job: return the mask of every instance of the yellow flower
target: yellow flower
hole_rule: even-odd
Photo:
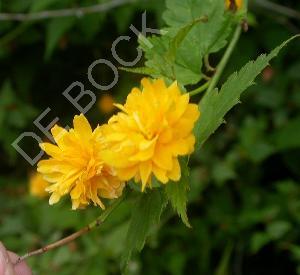
[[[102,96],[98,102],[98,107],[102,113],[107,114],[108,114],[114,111],[115,107],[114,104],[114,100],[112,96],[108,94],[106,94]]]
[[[241,9],[243,4],[243,0],[225,0],[225,4],[227,9],[233,10],[233,11]]]
[[[49,201],[50,204],[57,203],[63,195],[70,193],[73,209],[82,208],[92,202],[102,208],[106,208],[99,197],[113,199],[120,196],[124,185],[115,174],[114,170],[103,162],[101,154],[105,146],[100,127],[97,127],[93,132],[87,119],[81,114],[80,116],[75,116],[73,123],[75,129],[66,130],[58,126],[54,126],[51,131],[57,145],[49,143],[41,143],[40,147],[52,158],[38,162],[38,171],[43,174],[45,179],[52,184],[46,189],[52,194]]]
[[[46,189],[49,185],[50,184],[46,181],[44,179],[42,175],[38,173],[34,173],[30,176],[29,183],[29,188],[30,194],[36,197],[43,198],[47,196],[48,194],[46,191]]]
[[[133,88],[126,101],[125,105],[115,104],[121,111],[112,117],[109,121],[107,125],[102,126],[104,135],[109,145],[108,150],[103,152],[103,156],[104,160],[115,168],[119,177],[125,181],[135,178],[136,182],[142,181],[142,191],[147,185],[151,187],[151,179],[153,174],[161,183],[166,183],[170,180],[177,181],[181,178],[181,171],[177,156],[184,156],[192,153],[194,149],[195,138],[192,132],[199,115],[198,105],[194,104],[189,104],[189,94],[182,94],[176,82],[167,87],[162,79],[155,80],[152,82],[148,79],[144,78],[141,82],[144,89]]]

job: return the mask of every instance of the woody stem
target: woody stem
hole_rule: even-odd
[[[103,211],[101,215],[92,222],[78,231],[60,240],[53,243],[47,245],[39,249],[29,252],[18,258],[14,265],[16,265],[28,258],[35,255],[39,255],[47,252],[54,249],[65,245],[73,241],[79,237],[90,231],[95,228],[100,226],[106,219],[120,204],[124,199],[126,195],[125,193],[124,195],[113,202],[107,209]]]

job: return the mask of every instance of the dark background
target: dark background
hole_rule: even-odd
[[[244,94],[241,104],[234,108],[226,118],[227,123],[222,126],[193,158],[191,174],[191,187],[188,210],[192,229],[186,228],[172,212],[167,211],[162,218],[162,222],[154,231],[142,253],[134,256],[129,265],[128,274],[214,274],[218,275],[239,274],[300,274],[300,41],[295,41],[286,48],[259,77],[256,85]],[[0,21],[0,238],[8,248],[20,254],[68,235],[91,221],[99,214],[100,210],[92,207],[84,211],[71,211],[68,199],[50,208],[46,199],[33,198],[29,193],[29,175],[34,169],[10,145],[23,131],[32,131],[46,139],[33,124],[34,119],[48,107],[52,109],[42,122],[46,125],[58,116],[62,125],[71,124],[73,116],[78,112],[61,94],[72,82],[79,81],[95,93],[99,102],[104,93],[94,88],[88,81],[87,69],[94,60],[101,58],[107,59],[119,66],[110,53],[112,42],[120,35],[129,35],[133,37],[130,42],[119,43],[118,54],[126,60],[135,59],[137,42],[129,27],[132,23],[140,30],[142,12],[147,10],[147,27],[163,27],[162,16],[164,1],[136,1],[108,11],[79,17],[48,19],[24,22]],[[124,238],[131,209],[128,202],[101,228],[65,247],[28,260],[35,274],[119,274],[120,256],[124,247]],[[298,1],[284,1],[285,6],[298,12],[298,17],[271,3],[283,4],[282,0],[267,2],[250,0],[249,31],[242,36],[227,67],[224,78],[249,60],[264,52],[268,52],[285,39],[300,32],[300,5]],[[9,0],[0,2],[1,13],[32,12],[92,5],[102,2],[93,0]],[[133,85],[138,85],[141,76],[119,71],[119,83],[108,93],[118,102],[122,102]],[[94,125],[106,121],[109,116],[96,104],[87,115]],[[99,65],[93,72],[94,79],[102,83],[110,83],[113,78],[111,71]],[[24,139],[20,146],[30,155],[38,151],[38,145],[30,139]],[[211,57],[211,63],[215,65],[217,57]]]

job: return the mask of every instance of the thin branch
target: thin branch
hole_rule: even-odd
[[[108,2],[91,6],[78,8],[51,10],[33,13],[0,13],[0,21],[26,21],[41,20],[50,18],[63,17],[70,17],[72,16],[81,17],[85,15],[95,13],[104,12],[116,7],[132,2],[132,0],[112,0]]]
[[[209,55],[205,55],[204,59],[204,63],[206,68],[209,73],[210,71],[213,72],[215,71],[215,68],[210,65],[209,59]]]
[[[293,18],[300,20],[300,12],[298,11],[287,7],[267,0],[255,0],[254,3],[256,5],[264,8],[278,13],[284,15],[288,17]]]
[[[45,246],[41,248],[31,252],[29,252],[22,256],[18,258],[18,259],[15,264],[16,265],[28,258],[33,256],[36,255],[42,254],[54,249],[60,247],[69,243],[88,232],[92,229],[89,225],[69,236],[51,244]],[[98,227],[101,223],[98,219],[97,225]]]
[[[189,92],[188,92],[190,96],[193,96],[198,94],[206,90],[208,87],[210,83],[208,80],[206,83],[205,83],[201,86]]]
[[[42,254],[54,249],[65,245],[73,241],[79,237],[90,231],[95,228],[100,226],[106,219],[120,204],[124,199],[126,195],[125,193],[123,196],[118,199],[112,204],[95,220],[88,225],[76,232],[60,240],[36,250],[31,252],[29,252],[22,256],[18,258],[14,265],[16,265],[30,257]]]

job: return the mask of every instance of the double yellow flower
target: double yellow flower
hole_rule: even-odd
[[[125,105],[115,104],[120,111],[109,120],[107,124],[97,127],[93,130],[84,115],[75,116],[73,123],[74,127],[68,131],[58,126],[52,127],[52,132],[56,145],[42,142],[41,147],[51,158],[40,161],[38,165],[38,170],[50,184],[45,190],[51,193],[50,204],[58,202],[63,195],[70,194],[73,209],[82,208],[91,203],[105,208],[101,198],[113,199],[120,196],[126,182],[132,179],[141,184],[142,190],[151,186],[151,181],[153,177],[163,184],[181,179],[181,171],[177,157],[191,154],[194,150],[195,138],[193,132],[194,125],[200,114],[197,105],[189,103],[189,94],[182,94],[176,82],[167,87],[162,79],[152,80],[144,78],[142,82],[142,89],[133,88],[128,96]]]

